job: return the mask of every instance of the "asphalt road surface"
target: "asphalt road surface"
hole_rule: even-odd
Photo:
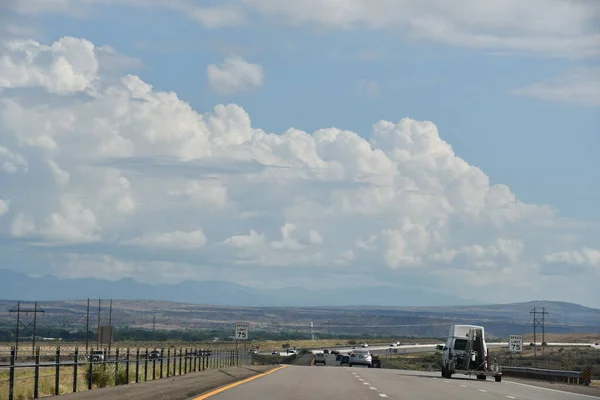
[[[339,368],[290,366],[271,374],[229,389],[210,397],[211,400],[261,400],[267,398],[293,400],[324,398],[351,400],[403,399],[434,400],[505,400],[509,399],[524,400],[567,400],[600,399],[600,397],[570,393],[506,380],[500,383],[492,381],[479,381],[473,378],[459,377],[447,380],[440,377],[438,373],[415,372],[381,369],[371,369],[359,367],[343,367]]]

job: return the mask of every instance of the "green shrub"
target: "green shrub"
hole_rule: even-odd
[[[94,384],[99,388],[107,387],[114,384],[114,369],[110,368],[108,364],[101,364],[99,365],[94,365],[92,369],[92,384]],[[86,375],[86,379],[89,379],[89,370]]]

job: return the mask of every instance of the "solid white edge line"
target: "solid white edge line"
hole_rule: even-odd
[[[569,392],[560,390],[552,389],[538,386],[521,383],[509,381],[504,381],[507,383],[523,386],[554,392],[567,394],[569,395],[582,397],[587,398],[596,399],[600,399],[600,397],[582,394]]]

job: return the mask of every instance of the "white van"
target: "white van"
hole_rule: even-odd
[[[499,367],[495,365],[490,369],[488,365],[488,352],[487,345],[485,341],[485,328],[481,326],[469,325],[454,325],[450,327],[447,341],[442,350],[442,377],[449,379],[455,373],[473,374],[477,375],[477,379],[485,380],[488,375],[494,376],[497,382],[501,382],[501,371]]]

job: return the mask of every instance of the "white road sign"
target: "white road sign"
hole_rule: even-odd
[[[248,340],[249,332],[249,323],[247,322],[236,322],[235,326],[236,326],[235,340]]]
[[[519,353],[523,351],[523,335],[510,335],[509,340],[509,351],[512,352],[519,352]]]

